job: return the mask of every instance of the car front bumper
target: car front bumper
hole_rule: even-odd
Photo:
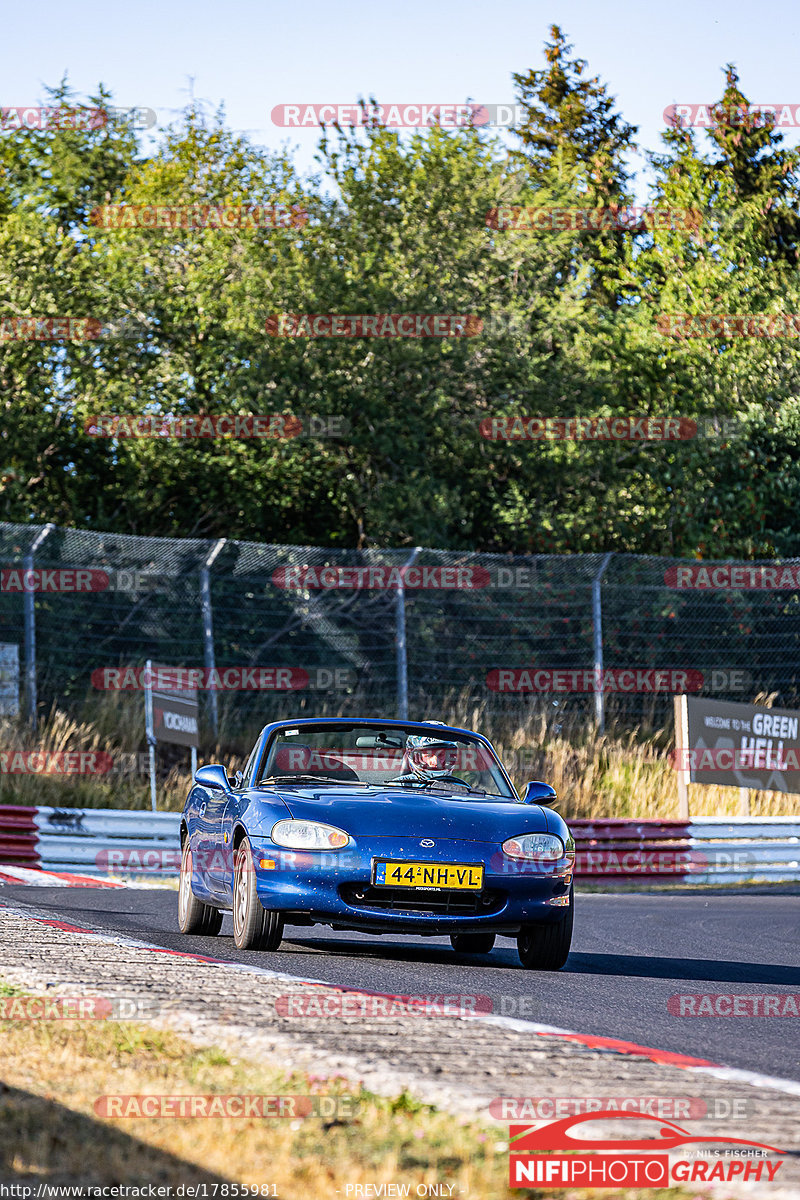
[[[319,853],[280,850],[270,841],[252,839],[258,897],[265,908],[282,911],[288,924],[312,922],[376,932],[404,929],[424,933],[447,933],[472,928],[515,934],[525,924],[560,920],[568,901],[574,863],[569,857],[548,865],[511,861],[497,846],[472,841],[438,839],[434,848],[421,848],[415,839],[387,837],[372,840],[360,839],[357,847]],[[451,889],[382,887],[373,884],[373,866],[376,859],[411,862],[483,865],[484,883],[481,892]]]

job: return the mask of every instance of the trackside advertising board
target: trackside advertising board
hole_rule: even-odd
[[[678,751],[678,769],[688,770],[690,782],[732,786],[800,794],[800,711],[789,710],[687,697],[688,735],[686,745]]]
[[[153,732],[158,742],[165,742],[195,748],[199,747],[199,705],[197,689],[176,686],[179,675],[175,668],[163,667],[153,663],[152,674]]]

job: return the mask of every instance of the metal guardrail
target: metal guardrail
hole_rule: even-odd
[[[800,817],[755,817],[739,819],[707,817],[688,821],[662,821],[614,819],[568,821],[576,840],[576,877],[592,880],[652,880],[705,883],[800,881]]]
[[[69,809],[41,807],[35,810],[35,825],[38,831],[38,848],[42,868],[55,871],[79,870],[83,874],[140,874],[177,875],[180,857],[179,827],[181,814],[107,809]]]
[[[576,840],[576,878],[597,882],[688,882],[707,883],[800,881],[800,817],[759,817],[746,819],[700,818],[695,821],[661,821],[626,819],[577,819],[569,822]],[[0,806],[0,864],[36,867],[53,871],[77,871],[84,875],[176,876],[180,865],[179,814],[105,809],[68,809],[45,807]]]
[[[687,821],[660,821],[611,818],[607,819],[578,819],[568,822],[576,842],[576,878],[596,879],[612,877],[646,879],[673,877],[681,879],[688,874],[691,865],[690,850],[690,827]]]
[[[755,881],[800,881],[800,816],[751,818],[732,821],[728,818],[700,818],[689,823],[693,847],[708,857],[709,867],[707,873],[693,876],[699,882],[736,882],[748,879]]]

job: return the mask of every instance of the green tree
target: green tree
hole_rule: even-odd
[[[546,68],[512,75],[525,116],[516,133],[523,145],[513,156],[523,194],[532,195],[537,206],[555,205],[580,209],[620,209],[632,203],[631,176],[626,157],[634,151],[637,129],[626,122],[615,107],[615,101],[597,76],[587,76],[587,61],[569,57],[573,48],[558,25],[552,25],[550,31],[552,40],[545,45]],[[594,300],[609,308],[620,304],[621,278],[631,247],[625,231],[608,228],[599,237],[580,233],[562,241],[553,262],[562,281],[589,267],[586,284]]]

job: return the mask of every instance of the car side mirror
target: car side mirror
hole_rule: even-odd
[[[230,790],[230,782],[225,767],[219,764],[208,764],[199,768],[195,774],[194,779],[195,783],[207,788],[226,791]]]
[[[522,802],[526,804],[549,803],[557,798],[557,794],[554,788],[550,785],[541,781],[530,781],[525,786],[522,795]]]

